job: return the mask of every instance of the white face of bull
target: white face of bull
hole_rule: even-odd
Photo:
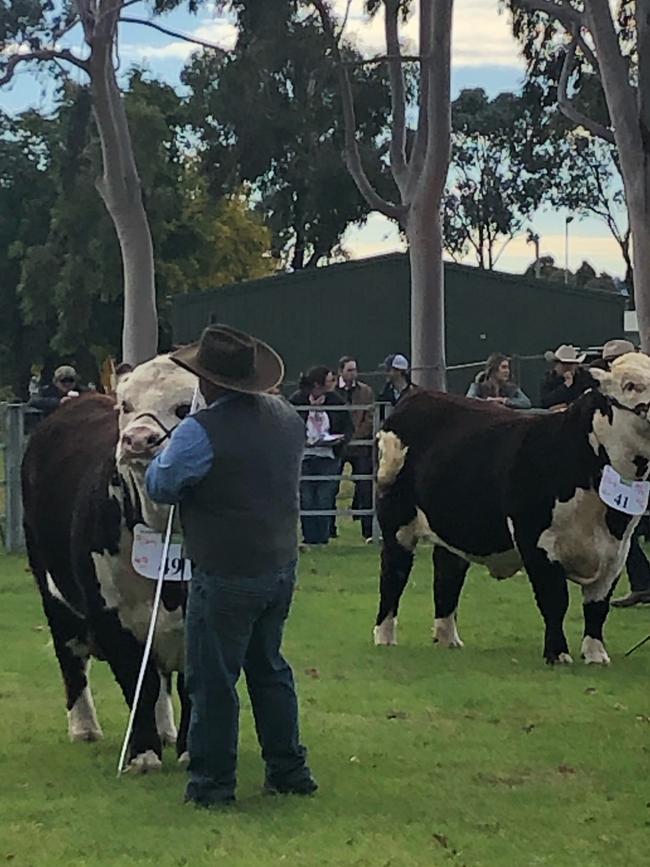
[[[604,416],[594,417],[594,434],[606,449],[615,468],[627,478],[633,478],[635,474],[634,458],[638,456],[650,458],[650,357],[640,353],[628,353],[613,361],[610,371],[593,369],[589,372],[598,380],[601,392],[613,401],[613,419],[611,423]]]
[[[623,406],[631,410],[635,410],[644,418],[648,417],[648,407],[650,407],[650,358],[644,354],[635,352],[622,355],[612,363],[610,371],[594,369],[590,372],[599,382],[601,391]]]
[[[162,355],[141,365],[120,379],[117,388],[117,404],[120,436],[116,456],[119,467],[128,466],[135,463],[146,464],[164,447],[170,433],[190,411],[197,378],[170,360],[168,356]]]
[[[119,473],[140,502],[145,523],[152,528],[162,531],[166,524],[168,507],[154,504],[146,495],[144,478],[145,472],[152,459],[165,447],[171,432],[190,411],[197,380],[195,376],[177,365],[164,354],[141,365],[121,378],[117,387],[117,409],[119,413],[119,438],[116,450],[116,460]],[[205,405],[202,398],[198,406]]]

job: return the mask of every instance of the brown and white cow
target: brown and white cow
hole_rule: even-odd
[[[544,658],[550,663],[572,661],[562,626],[568,604],[567,578],[582,586],[584,617],[582,655],[587,663],[609,663],[602,632],[612,590],[625,562],[632,534],[640,519],[605,503],[598,493],[604,468],[611,465],[624,480],[648,480],[650,456],[650,357],[630,353],[615,361],[610,372],[592,370],[601,385],[587,392],[563,414],[525,415],[486,403],[421,390],[400,404],[379,433],[378,514],[383,536],[379,610],[374,631],[375,644],[395,645],[398,605],[409,575],[418,538],[433,539],[435,640],[447,647],[462,647],[456,624],[457,603],[470,563],[484,564],[495,578],[508,578],[523,567],[527,571],[545,626]]]
[[[102,395],[85,395],[64,404],[35,430],[23,460],[23,488],[26,540],[30,565],[36,579],[65,685],[70,739],[94,740],[102,736],[88,680],[90,656],[108,661],[129,705],[133,696],[152,608],[155,582],[136,573],[130,565],[134,526],[140,522],[162,532],[167,518],[167,509],[153,504],[145,495],[144,476],[147,466],[177,424],[190,410],[196,379],[165,356],[161,356],[124,375],[117,387],[117,403]],[[168,686],[172,672],[183,672],[183,624],[186,584],[165,582],[150,663],[147,669],[129,750],[130,768],[140,772],[160,767],[162,743],[176,741],[179,757],[185,750],[189,710],[180,674],[181,722],[177,738]]]

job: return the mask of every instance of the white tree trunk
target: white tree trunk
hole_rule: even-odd
[[[406,230],[409,243],[409,257],[411,273],[411,348],[415,380],[419,385],[438,390],[446,390],[444,275],[442,257],[442,229],[440,216],[437,209],[437,199],[433,196],[427,208],[420,207],[416,203],[410,210]]]
[[[650,212],[642,202],[632,198],[627,200],[628,213],[633,243],[632,253],[634,281],[634,296],[642,352],[650,354]]]
[[[143,200],[124,103],[116,81],[111,52],[112,40],[105,51],[95,42],[91,70],[91,85],[93,96],[93,109],[101,144],[103,163],[103,174],[96,184],[114,225],[120,246],[123,270],[124,310],[122,341],[122,360],[134,365],[155,357],[158,345],[158,324],[156,304],[153,243]]]

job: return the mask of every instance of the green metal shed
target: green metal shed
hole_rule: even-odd
[[[296,382],[300,372],[315,364],[335,364],[340,355],[355,354],[363,371],[376,371],[379,363],[389,352],[409,353],[410,289],[408,257],[400,253],[358,260],[216,288],[206,292],[175,297],[173,308],[173,336],[176,344],[194,341],[208,322],[224,322],[247,331],[271,343],[285,358],[288,382]],[[447,364],[451,366],[483,360],[493,350],[521,356],[539,355],[563,342],[592,347],[623,334],[624,297],[602,290],[580,289],[552,281],[536,280],[454,264],[445,264]],[[535,401],[544,363],[538,359],[518,364],[521,383]],[[474,374],[473,370],[449,371],[449,390],[462,391]]]

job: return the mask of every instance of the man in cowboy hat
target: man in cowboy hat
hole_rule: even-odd
[[[594,381],[588,372],[580,366],[587,356],[571,344],[562,344],[555,351],[545,353],[546,360],[553,363],[553,367],[545,375],[540,388],[541,406],[552,411],[560,411],[565,409],[585,391],[594,385]]]
[[[186,617],[186,682],[192,705],[189,739],[190,764],[186,800],[207,808],[233,802],[235,793],[239,710],[236,685],[243,667],[266,771],[265,788],[270,793],[312,794],[318,788],[306,763],[306,751],[299,741],[298,708],[292,672],[280,651],[285,621],[289,612],[296,576],[299,475],[304,441],[304,426],[295,411],[279,398],[265,393],[277,386],[283,377],[283,361],[268,345],[234,328],[214,324],[205,329],[199,342],[179,349],[170,356],[177,364],[196,374],[207,408],[181,421],[166,448],[154,460],[146,473],[147,490],[154,502],[179,503],[186,551],[194,567]]]

